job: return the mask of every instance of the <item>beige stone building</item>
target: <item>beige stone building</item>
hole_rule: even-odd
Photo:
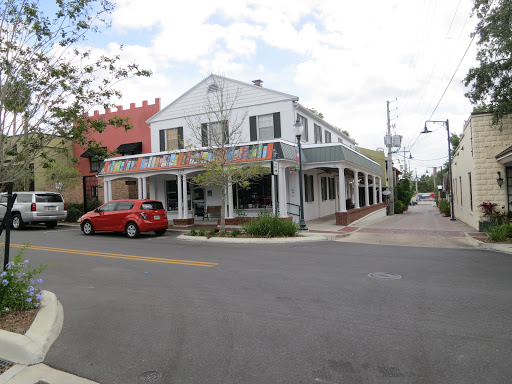
[[[464,127],[463,135],[452,159],[452,179],[454,203],[454,211],[456,219],[460,220],[477,229],[480,221],[484,220],[478,206],[483,202],[490,202],[498,204],[497,209],[507,212],[512,209],[512,119],[506,118],[498,125],[492,125],[492,115],[488,113],[473,113],[467,121]]]

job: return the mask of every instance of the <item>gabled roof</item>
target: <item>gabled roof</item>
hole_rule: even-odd
[[[297,102],[297,109],[302,112],[301,113],[305,114],[314,119],[316,119],[320,121],[323,125],[333,130],[333,131],[337,131],[340,135],[350,142],[356,145],[357,143],[354,139],[342,132],[342,130],[334,126],[326,121],[322,118],[312,112],[307,108],[301,104]]]
[[[176,99],[171,103],[147,120],[146,123],[150,124],[153,122],[158,121],[160,116],[165,115],[165,112],[171,108],[180,101],[195,90],[200,87],[207,83],[212,79],[216,78],[221,79],[228,82],[235,83],[241,86],[248,87],[255,87],[259,90],[281,96],[287,99],[294,101],[298,101],[298,97],[293,95],[273,90],[268,88],[262,87],[256,85],[243,82],[233,79],[213,74],[211,74],[186,92]]]

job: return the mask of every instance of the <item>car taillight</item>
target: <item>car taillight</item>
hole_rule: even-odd
[[[66,203],[64,203],[64,209],[66,212],[67,208]]]
[[[148,216],[147,216],[146,212],[140,212],[139,214],[142,219],[144,220],[148,220]]]
[[[36,211],[36,203],[32,203],[31,206],[31,211]]]

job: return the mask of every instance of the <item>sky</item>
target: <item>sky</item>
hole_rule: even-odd
[[[390,102],[392,134],[403,135],[401,151],[393,156],[395,166],[402,170],[404,154],[409,159],[406,166],[420,176],[447,161],[448,151],[447,131],[444,124],[429,123],[430,135],[420,134],[427,120],[449,120],[450,132],[460,134],[473,108],[465,95],[463,80],[469,68],[476,65],[476,40],[471,44],[471,35],[477,22],[476,16],[471,17],[473,0],[369,0],[364,2],[324,0],[205,0],[183,1],[155,0],[114,0],[117,6],[111,17],[111,27],[89,41],[96,50],[113,54],[123,45],[123,60],[134,61],[153,72],[153,77],[126,81],[118,85],[124,96],[118,103],[127,107],[134,102],[139,106],[144,99],[151,103],[160,96],[163,108],[213,72],[248,83],[262,78],[264,87],[298,96],[300,104],[322,112],[327,122],[349,132],[361,147],[372,149],[384,148],[384,137],[387,132],[387,101]]]

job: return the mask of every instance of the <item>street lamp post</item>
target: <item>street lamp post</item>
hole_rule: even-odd
[[[300,206],[300,217],[299,230],[308,230],[304,218],[304,205],[302,171],[302,166],[301,143],[301,139],[303,128],[303,126],[298,116],[297,115],[297,119],[294,125],[294,129],[298,145],[299,170],[299,184]]]
[[[447,130],[448,140],[448,152],[449,178],[450,192],[451,214],[451,220],[455,222],[456,219],[454,215],[454,202],[453,195],[452,174],[451,157],[450,138],[449,125],[449,121],[448,119],[445,121],[430,121],[432,120],[425,121],[425,124],[424,129],[421,133],[428,133],[433,132],[427,129],[427,123],[431,122],[432,123],[440,123],[445,124]]]

